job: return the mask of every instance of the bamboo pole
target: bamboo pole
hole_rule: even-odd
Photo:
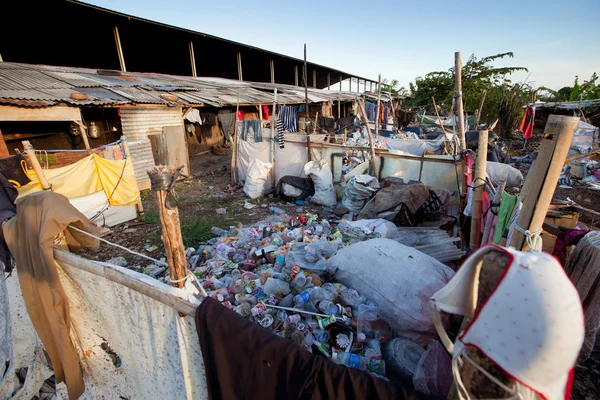
[[[393,122],[394,126],[393,127],[392,132],[397,132],[398,126],[396,115],[396,111],[394,101],[392,97],[392,93],[390,91],[390,101],[392,112]]]
[[[271,130],[272,152],[272,167],[271,172],[273,189],[276,185],[276,155],[277,141],[275,125],[275,118],[277,99],[277,88],[275,88],[274,91],[273,107],[271,119]]]
[[[338,111],[337,116],[338,114],[338,121],[341,117],[341,100],[338,100]]]
[[[479,109],[478,110],[476,119],[475,124],[475,128],[473,129],[477,129],[478,125],[479,125],[482,109],[484,105],[486,97],[487,91],[486,89],[485,91],[484,89],[482,98]]]
[[[375,128],[375,132],[377,140],[379,139],[379,131],[380,115],[381,91],[381,74],[379,74],[378,77],[378,88],[377,105],[376,109]]]
[[[317,128],[318,119],[319,113],[317,112],[316,114],[315,121],[313,129],[313,134],[316,134]]]
[[[455,52],[455,83],[456,113],[458,117],[458,123],[459,127],[458,131],[460,140],[461,148],[466,150],[466,142],[464,126],[464,115],[462,97],[462,65],[461,61],[460,52]]]
[[[573,138],[574,131],[580,118],[566,116],[550,115],[544,131],[545,133],[537,158],[534,162],[527,176],[521,192],[520,200],[524,203],[516,223],[523,229],[533,233],[540,231],[555,190],[561,172]],[[518,250],[529,250],[525,237],[520,231],[514,230],[510,245]]]
[[[470,241],[470,247],[473,252],[480,247],[481,241],[481,226],[483,193],[485,189],[486,167],[488,147],[488,130],[484,130],[479,132],[479,140],[477,158],[475,165],[474,178],[472,182],[473,190],[473,199]]]
[[[309,107],[308,92],[307,88],[308,82],[307,83],[308,76],[307,61],[307,57],[306,42],[304,45],[304,65],[303,76],[304,82],[305,100],[305,104],[306,108],[305,113],[306,117],[305,119],[308,123],[309,119]]]
[[[23,148],[29,162],[33,168],[44,191],[45,190],[51,190],[51,186],[46,178],[42,168],[35,154],[33,147],[29,141],[22,141]]]
[[[444,131],[445,133],[445,129],[442,123],[441,118],[438,112],[437,107],[434,96],[432,96],[432,99],[434,107],[435,112],[438,120],[438,124],[439,124],[443,132]]]
[[[490,212],[486,221],[483,234],[481,244],[485,244],[489,243],[489,238],[494,217],[495,216],[491,215],[492,206],[490,206]],[[502,197],[506,184],[506,179],[502,179],[499,183],[496,188],[496,192],[492,201],[493,204],[499,205],[501,201]],[[498,206],[494,206],[495,208],[499,208]]]
[[[87,134],[87,127],[80,121],[73,121],[79,126],[83,142],[86,149],[89,150],[91,149],[89,142],[89,140]]]
[[[157,178],[157,175],[176,174],[173,178],[174,180],[178,174],[178,169],[171,167],[155,167],[147,171],[152,183],[152,189],[156,197],[161,225],[162,237],[170,273],[170,277],[172,281],[178,281],[171,284],[175,287],[181,288],[185,285],[184,279],[188,273],[184,247],[180,225],[179,214],[177,206],[169,203],[167,198],[170,194],[170,190],[154,182]]]
[[[369,137],[370,149],[372,160],[370,164],[370,172],[372,176],[378,177],[376,174],[376,157],[374,145],[373,135],[372,135],[368,119],[363,101],[358,101],[358,107],[363,119],[364,119],[366,125],[366,129]]]

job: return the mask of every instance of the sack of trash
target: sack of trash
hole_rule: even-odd
[[[333,181],[333,176],[328,164],[325,163],[319,164],[313,161],[310,161],[304,167],[304,173],[313,181],[315,193],[312,197],[311,202],[325,206],[332,207],[336,204],[336,196]]]
[[[447,397],[454,380],[452,371],[451,358],[442,345],[436,340],[431,340],[421,358],[413,377],[413,384],[415,389],[425,394],[437,396],[443,398]]]
[[[394,220],[403,207],[410,213],[414,215],[430,196],[430,192],[426,185],[419,183],[414,184],[392,185],[381,189],[364,207],[359,215],[359,219],[364,219],[383,218],[391,221]]]
[[[277,190],[277,196],[289,202],[294,202],[297,200],[304,200],[308,197],[314,195],[315,191],[313,182],[309,179],[288,175],[281,178],[278,183]]]
[[[453,270],[429,256],[413,248],[405,246],[393,240],[387,239],[373,239],[363,242],[359,242],[337,251],[327,262],[327,271],[333,274],[337,281],[358,291],[378,304],[382,315],[391,323],[395,333],[424,346],[433,338],[437,338],[437,332],[432,322],[428,304],[431,296],[445,285],[454,274]]]
[[[272,163],[266,163],[255,158],[250,162],[243,190],[250,198],[255,199],[263,195],[265,190],[265,185],[272,167]]]
[[[358,215],[366,203],[371,197],[373,193],[377,191],[380,187],[379,183],[375,177],[368,175],[355,175],[350,178],[346,184],[342,201],[342,204],[354,215]]]
[[[409,386],[412,381],[420,361],[425,351],[423,347],[407,339],[399,338],[394,338],[383,347],[383,355],[388,373],[388,377],[396,381],[403,386]]]
[[[487,161],[486,168],[486,172],[488,177],[493,185],[497,186],[500,180],[506,179],[506,187],[520,187],[523,181],[523,176],[521,171],[507,164],[497,162]]]

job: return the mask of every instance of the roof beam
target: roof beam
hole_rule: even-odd
[[[123,53],[119,34],[118,27],[114,25],[113,30],[114,36],[118,55],[120,66],[120,68],[122,72],[126,72],[126,67]]]
[[[191,40],[189,43],[190,60],[191,64],[192,74],[193,77],[197,77],[196,65],[195,61],[195,57],[193,43]]]

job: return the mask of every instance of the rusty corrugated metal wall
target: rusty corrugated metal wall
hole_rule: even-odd
[[[147,135],[159,134],[163,134],[163,127],[168,126],[183,126],[182,107],[153,106],[132,106],[130,107],[122,107],[120,112],[123,135],[127,138],[129,149],[131,155],[136,177],[141,190],[146,189],[150,187],[148,175],[145,171],[155,165],[150,140]]]

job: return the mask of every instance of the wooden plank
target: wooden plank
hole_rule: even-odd
[[[154,160],[156,165],[170,165],[179,167],[183,165],[184,167],[181,171],[181,175],[189,176],[189,158],[183,126],[164,126],[162,134],[147,135],[151,143]]]
[[[81,120],[80,107],[58,106],[39,108],[27,108],[12,106],[0,106],[0,121],[76,121]]]

